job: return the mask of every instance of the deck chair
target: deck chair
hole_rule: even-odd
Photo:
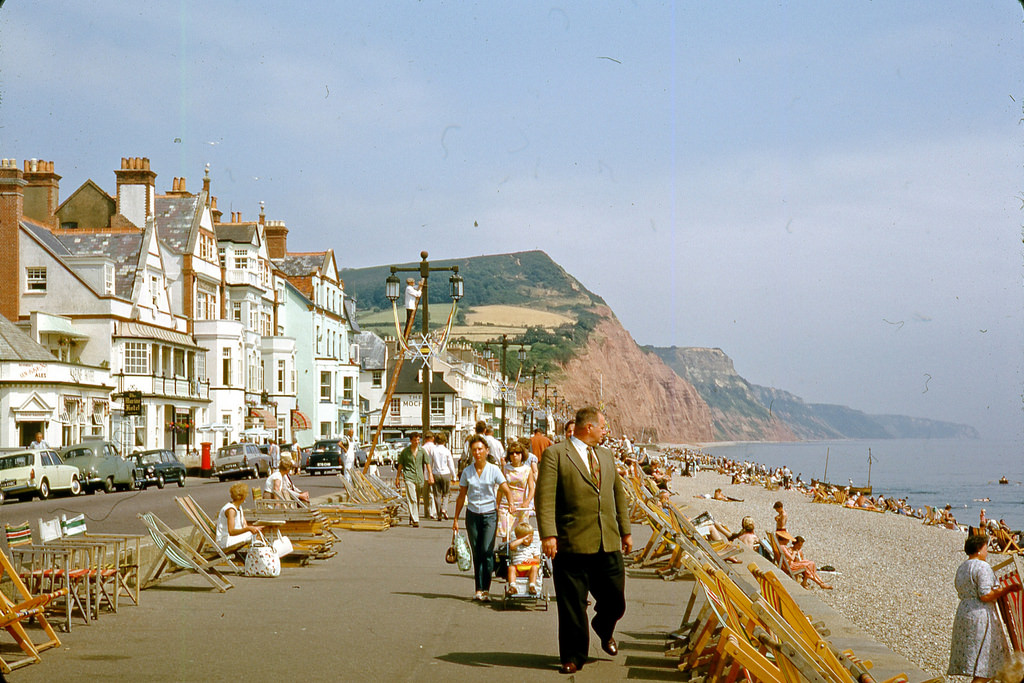
[[[116,613],[117,609],[117,592],[116,578],[117,570],[109,566],[107,559],[108,547],[106,543],[78,538],[68,539],[64,537],[60,518],[49,520],[38,519],[39,539],[44,546],[53,546],[58,545],[78,550],[82,562],[81,567],[87,570],[92,592],[91,598],[92,618],[98,619],[101,607],[105,603],[109,610]]]
[[[997,601],[997,606],[1008,634],[1013,650],[1020,652],[1024,650],[1024,592],[1020,591],[1006,594]],[[1024,581],[1024,565],[1019,556],[1013,555],[1008,558],[994,565],[993,569],[999,586],[1014,585],[1022,585]]]
[[[214,561],[205,558],[190,546],[153,513],[139,513],[138,516],[146,527],[159,553],[153,560],[141,580],[141,588],[144,589],[188,573],[198,574],[220,592],[225,592],[234,587],[233,583],[214,566]]]
[[[1024,552],[1018,543],[1014,541],[1012,535],[1004,529],[997,528],[992,531],[991,539],[995,546],[995,551],[1001,554],[1020,554]]]
[[[111,566],[117,570],[116,578],[118,595],[130,598],[136,607],[139,603],[140,565],[142,535],[136,534],[97,533],[88,531],[84,513],[70,518],[63,514],[60,519],[61,531],[66,539],[81,539],[106,543],[112,555]]]
[[[33,595],[28,589],[10,560],[4,553],[0,552],[0,577],[11,583],[14,595],[12,599],[6,593],[0,592],[0,624],[13,638],[25,656],[20,659],[13,660],[0,655],[0,672],[6,674],[17,668],[41,661],[39,653],[61,645],[59,638],[45,617],[44,611],[49,604],[58,598],[66,597],[66,589],[61,589],[56,592]],[[24,628],[23,622],[35,620],[48,640],[34,643]]]
[[[220,567],[225,571],[237,574],[243,574],[243,568],[216,543],[216,524],[190,495],[174,497],[177,504],[192,525],[192,531],[187,541],[188,545],[196,552],[211,562],[213,566]]]
[[[84,624],[89,626],[92,609],[91,600],[92,575],[88,568],[88,559],[84,557],[80,549],[64,546],[47,547],[33,544],[30,525],[27,521],[17,525],[5,524],[6,539],[12,562],[16,567],[20,580],[26,584],[31,592],[36,594],[61,593],[63,600],[50,602],[53,606],[62,608],[65,633],[70,631],[74,613],[77,610]]]

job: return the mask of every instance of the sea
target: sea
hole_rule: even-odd
[[[851,480],[859,487],[870,483],[874,494],[904,498],[915,508],[926,506],[941,508],[949,503],[959,524],[978,526],[980,508],[984,508],[989,519],[1004,519],[1013,530],[1024,529],[1024,442],[991,440],[895,439],[891,440],[845,440],[773,443],[759,442],[705,444],[702,451],[719,457],[759,463],[772,467],[789,466],[795,476],[799,474],[804,481],[819,479],[838,485],[847,485]],[[998,484],[1000,477],[1008,478],[1009,484]]]

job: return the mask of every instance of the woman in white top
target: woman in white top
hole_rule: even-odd
[[[253,534],[261,532],[262,527],[247,524],[241,509],[241,505],[246,499],[248,492],[248,485],[242,482],[231,485],[229,490],[231,501],[220,510],[217,521],[216,536],[216,542],[222,549],[237,549],[241,546],[250,542]]]
[[[489,445],[482,435],[477,434],[469,438],[470,451],[474,462],[462,471],[452,530],[458,532],[458,516],[466,506],[466,525],[473,559],[476,591],[473,600],[489,601],[489,591],[494,565],[494,551],[497,523],[497,503],[502,498],[511,498],[511,492],[501,471],[496,465],[488,462]]]
[[[278,469],[267,478],[263,489],[265,497],[273,499],[288,500],[297,500],[307,503],[309,502],[309,493],[301,491],[294,486],[289,475],[294,467],[294,461],[286,455],[281,457]]]

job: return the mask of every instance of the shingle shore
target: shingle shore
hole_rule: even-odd
[[[836,505],[811,503],[808,497],[794,491],[773,491],[747,484],[730,484],[730,477],[705,470],[694,477],[673,476],[671,484],[675,500],[690,506],[686,513],[691,517],[705,511],[732,530],[738,532],[743,515],[753,516],[759,536],[774,528],[774,501],[782,501],[788,514],[788,532],[806,538],[805,555],[819,566],[835,566],[836,573],[822,573],[822,578],[835,587],[832,591],[813,588],[815,595],[880,642],[934,676],[946,676],[953,618],[958,604],[953,582],[956,569],[964,559],[962,532],[922,524],[921,520],[902,516],[849,509]],[[743,499],[743,503],[695,499],[695,495],[710,494],[719,486],[727,496]],[[1004,556],[991,556],[994,563]]]

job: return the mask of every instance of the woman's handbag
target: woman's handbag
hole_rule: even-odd
[[[277,557],[282,558],[294,551],[293,545],[289,537],[282,535],[278,529],[276,532],[276,538],[272,541],[271,545]]]
[[[261,534],[254,538],[247,552],[244,567],[244,576],[255,577],[276,577],[280,575],[281,569],[280,559],[272,548]]]
[[[457,564],[461,571],[468,571],[472,565],[472,559],[471,552],[468,541],[464,535],[460,532],[456,532],[453,541],[455,547]]]
[[[452,541],[450,545],[447,549],[445,555],[445,562],[448,564],[455,564],[457,560],[456,542],[455,539],[458,532],[453,532],[453,536]]]

